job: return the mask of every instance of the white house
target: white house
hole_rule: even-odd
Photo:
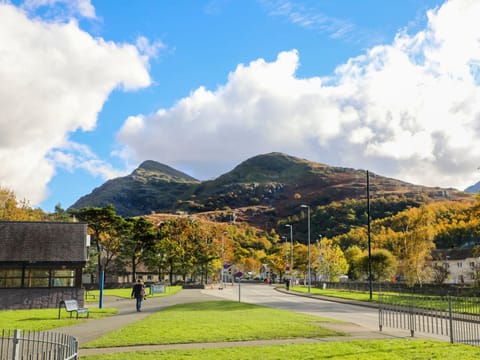
[[[448,272],[448,276],[445,283],[456,284],[470,284],[474,282],[476,274],[480,269],[480,258],[473,256],[473,248],[453,248],[451,249],[436,249],[432,251],[432,266],[439,266],[445,268]]]

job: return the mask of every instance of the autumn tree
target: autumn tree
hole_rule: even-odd
[[[40,209],[33,209],[29,204],[27,200],[18,201],[13,191],[2,187],[0,187],[0,220],[15,221],[38,221],[45,220],[48,216]]]
[[[348,265],[347,260],[340,246],[334,241],[328,238],[323,238],[316,248],[317,252],[314,254],[315,260],[315,267],[321,276],[322,280],[327,281],[338,281],[338,276],[348,273]]]
[[[399,270],[405,277],[407,284],[411,285],[424,283],[430,276],[430,270],[426,262],[431,255],[431,251],[435,246],[433,241],[434,230],[431,225],[432,221],[432,213],[428,207],[424,206],[418,208],[412,208],[403,212],[396,220],[395,226],[399,227],[401,230],[396,238],[392,238],[392,248],[399,262]]]

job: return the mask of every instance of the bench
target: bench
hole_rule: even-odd
[[[87,301],[89,297],[94,298],[92,299],[96,299],[96,295],[95,294],[91,294],[90,291],[86,290],[85,293],[85,298]]]
[[[80,314],[84,314],[88,315],[86,316],[88,319],[89,315],[89,309],[87,308],[79,308],[77,300],[61,300],[59,304],[59,310],[58,317],[60,320],[61,310],[62,306],[65,307],[65,310],[70,313],[70,319],[72,316],[73,311],[77,314],[76,318],[78,319]]]

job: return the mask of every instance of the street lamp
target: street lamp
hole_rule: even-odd
[[[288,240],[287,236],[282,236],[282,239],[286,240],[285,241],[285,247],[284,245],[285,251],[285,257],[286,265],[288,265],[288,251],[287,244],[288,244],[287,241]],[[290,268],[288,266],[286,267]]]
[[[293,280],[293,226],[290,224],[286,224],[285,226],[290,228],[290,233],[291,247],[291,251],[290,256],[291,254],[290,263],[290,276]]]
[[[307,250],[308,258],[308,292],[310,295],[311,287],[311,269],[310,250],[310,241],[311,243],[310,236],[310,206],[308,205],[301,205],[302,208],[307,208],[308,226],[308,252]]]

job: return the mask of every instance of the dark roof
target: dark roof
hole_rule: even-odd
[[[450,249],[436,249],[432,250],[432,259],[437,261],[456,260],[463,260],[469,258],[473,258],[473,248],[452,248]]]
[[[38,261],[71,262],[86,261],[86,246],[87,224],[83,223],[51,222],[24,222],[0,221],[0,262],[25,261],[33,262]]]

